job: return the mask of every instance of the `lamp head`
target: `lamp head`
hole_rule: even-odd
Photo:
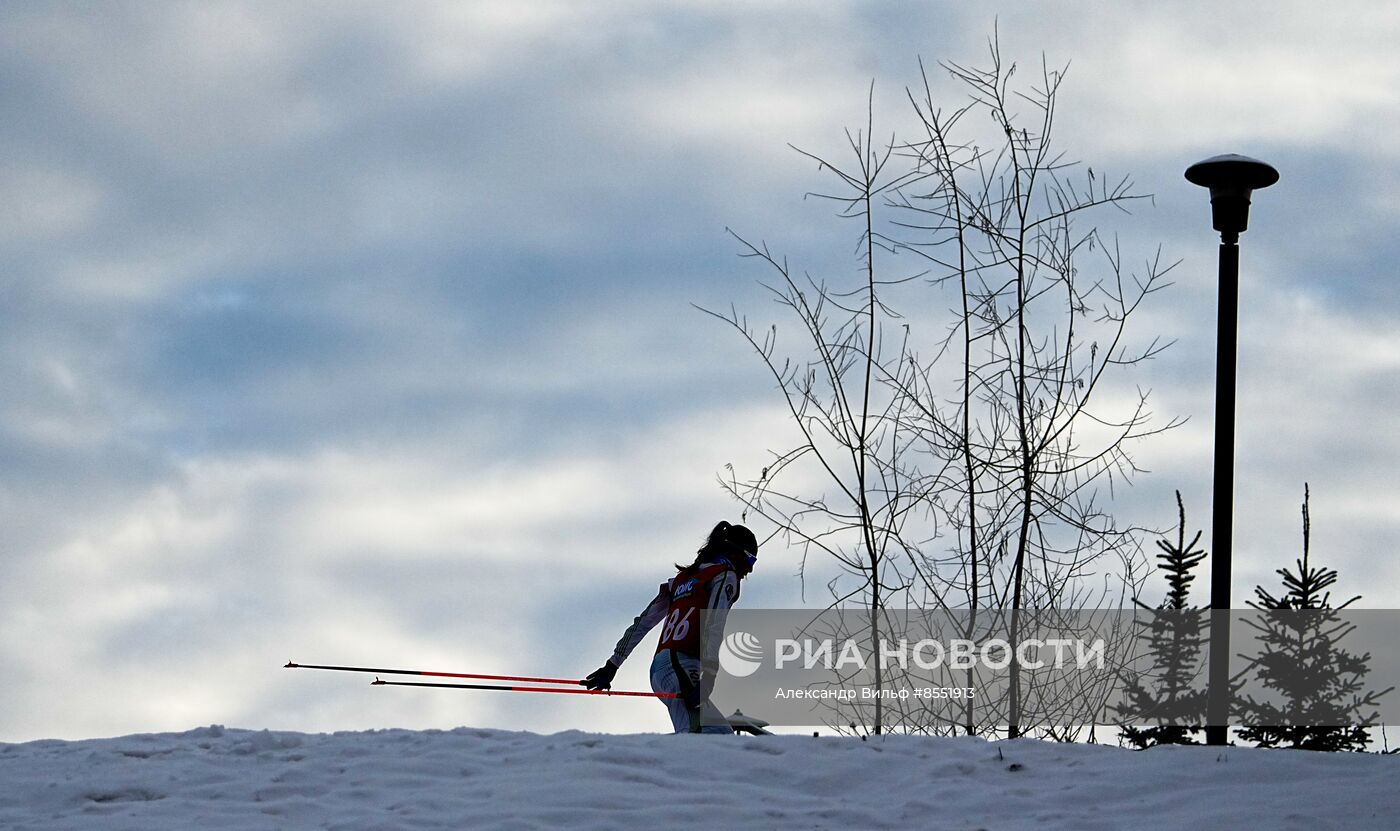
[[[1233,241],[1246,229],[1252,191],[1273,185],[1280,178],[1277,170],[1267,163],[1238,154],[1224,154],[1195,163],[1186,170],[1185,177],[1194,184],[1209,188],[1211,196],[1213,228],[1229,241]]]

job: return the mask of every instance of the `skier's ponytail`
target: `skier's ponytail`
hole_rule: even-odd
[[[696,568],[705,563],[726,559],[738,563],[742,554],[746,551],[757,552],[757,544],[752,532],[743,526],[734,526],[722,519],[711,531],[704,544],[698,551],[695,560],[688,566],[675,565],[678,570],[684,571]],[[746,562],[741,574],[747,574],[751,564]]]

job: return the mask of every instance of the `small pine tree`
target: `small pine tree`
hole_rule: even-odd
[[[1341,648],[1341,641],[1356,627],[1336,613],[1360,599],[1359,595],[1333,608],[1329,590],[1338,580],[1338,571],[1310,564],[1310,494],[1306,484],[1303,508],[1303,555],[1295,563],[1296,570],[1278,569],[1285,591],[1277,597],[1262,587],[1255,587],[1256,600],[1248,605],[1268,613],[1258,622],[1252,622],[1263,648],[1250,664],[1262,686],[1282,697],[1282,706],[1246,697],[1243,710],[1254,724],[1240,730],[1239,737],[1261,746],[1328,751],[1364,751],[1371,737],[1365,725],[1374,723],[1376,701],[1388,691],[1363,693],[1370,654],[1357,655]]]
[[[1200,531],[1187,543],[1184,505],[1179,490],[1176,495],[1179,513],[1177,540],[1159,539],[1157,560],[1169,586],[1168,594],[1149,619],[1135,621],[1147,640],[1152,656],[1154,689],[1150,691],[1143,685],[1143,676],[1125,679],[1126,704],[1117,708],[1120,715],[1136,721],[1149,720],[1157,723],[1144,727],[1127,724],[1120,726],[1120,739],[1139,749],[1161,744],[1198,744],[1206,713],[1206,691],[1194,683],[1199,673],[1201,649],[1206,641],[1204,615],[1188,604],[1190,587],[1195,578],[1194,570],[1205,557],[1207,552],[1196,547],[1201,537]],[[1135,597],[1134,603],[1145,609],[1151,609]]]

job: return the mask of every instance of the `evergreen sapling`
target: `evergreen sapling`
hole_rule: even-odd
[[[1286,591],[1277,597],[1262,587],[1255,587],[1256,599],[1248,605],[1267,613],[1251,623],[1261,646],[1250,665],[1262,687],[1276,695],[1276,700],[1259,701],[1247,696],[1243,709],[1251,725],[1238,731],[1240,738],[1260,746],[1327,751],[1364,751],[1370,740],[1368,725],[1377,722],[1376,703],[1388,691],[1364,691],[1364,678],[1369,670],[1370,653],[1357,655],[1342,648],[1341,641],[1357,627],[1337,613],[1360,599],[1360,595],[1332,608],[1329,589],[1338,580],[1338,571],[1310,564],[1310,495],[1306,485],[1303,506],[1303,555],[1295,563],[1296,570],[1277,569]]]
[[[1179,490],[1176,494],[1179,516],[1176,540],[1158,539],[1158,563],[1168,582],[1169,590],[1165,600],[1155,610],[1135,598],[1136,605],[1153,612],[1148,618],[1134,621],[1147,642],[1153,663],[1151,673],[1125,678],[1126,704],[1117,708],[1119,714],[1132,721],[1154,721],[1155,725],[1143,727],[1130,723],[1120,726],[1120,738],[1138,749],[1163,744],[1198,744],[1206,712],[1206,692],[1196,681],[1199,676],[1201,648],[1206,641],[1205,618],[1201,611],[1188,605],[1190,587],[1195,578],[1193,571],[1206,556],[1206,551],[1196,548],[1202,535],[1200,531],[1187,543],[1184,505]],[[1145,678],[1154,682],[1150,691],[1143,683]]]

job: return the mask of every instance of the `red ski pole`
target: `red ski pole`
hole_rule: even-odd
[[[304,665],[289,661],[283,668],[301,668],[349,672],[371,673],[377,675],[408,675],[504,681],[515,681],[533,683],[580,684],[579,679],[569,679],[522,676],[498,675],[410,670],[324,665]]]
[[[679,694],[636,691],[617,691],[605,689],[599,690],[553,687],[439,683],[427,682],[405,682],[385,681],[377,678],[370,684],[377,686],[385,685],[393,686],[428,687],[459,689],[572,694],[666,698],[678,698]]]
[[[364,673],[473,679],[478,680],[515,681],[536,684],[558,684],[581,685],[581,680],[573,679],[469,673],[461,673],[328,665],[304,665],[289,661],[283,668],[299,668]],[[424,682],[402,682],[384,681],[377,678],[371,685],[417,686],[526,692],[543,692],[600,695],[614,695],[665,698],[677,698],[678,694],[634,691],[595,690],[549,687],[500,685],[428,683]]]

